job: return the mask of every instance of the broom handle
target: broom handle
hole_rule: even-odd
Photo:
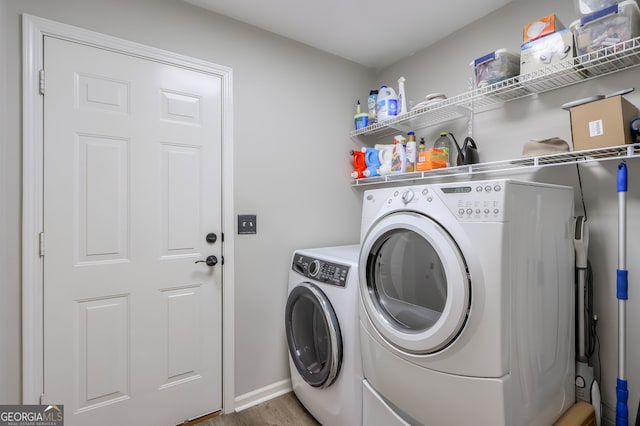
[[[616,390],[617,399],[616,410],[616,426],[628,426],[628,409],[627,405],[628,397],[628,391],[625,368],[626,360],[625,356],[626,350],[626,301],[628,298],[628,272],[626,269],[626,223],[627,171],[626,163],[622,162],[618,165],[617,182],[619,215],[618,226],[619,236],[618,259],[617,282],[618,314],[618,341],[619,345],[618,360],[618,376]]]

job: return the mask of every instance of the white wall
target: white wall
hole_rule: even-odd
[[[6,220],[7,204],[6,189],[7,183],[6,164],[6,135],[5,116],[6,104],[3,100],[0,105],[0,207],[0,241],[6,241]],[[9,334],[12,329],[15,333],[16,327],[12,325],[11,317],[7,314],[11,311],[6,309],[0,309],[0,360],[8,360],[12,351],[9,343],[15,343],[15,339],[9,339]],[[0,300],[9,300],[8,291],[10,287],[7,280],[7,245],[3,243],[0,247]],[[6,99],[6,46],[5,37],[0,37],[0,99]],[[0,384],[10,383],[10,365],[6,362],[0,362]],[[6,2],[0,2],[0,28],[6,28]],[[19,400],[11,400],[9,396],[8,387],[0,385],[0,401],[16,402]],[[12,381],[15,387],[15,376]]]
[[[571,0],[540,0],[536,1],[516,0],[491,15],[479,20],[442,41],[381,71],[378,76],[378,84],[395,84],[400,75],[406,76],[407,99],[418,102],[428,93],[443,92],[450,96],[466,92],[471,71],[469,64],[472,60],[496,49],[505,48],[515,53],[519,52],[523,25],[555,11],[566,27],[577,17]],[[585,201],[591,235],[589,256],[594,272],[595,310],[599,318],[598,332],[601,345],[601,385],[605,409],[605,420],[612,425],[615,421],[617,362],[617,306],[615,276],[618,248],[616,174],[617,160],[580,166]],[[560,108],[563,103],[596,94],[606,94],[627,87],[638,87],[639,68],[600,78],[569,87],[511,102],[499,108],[475,115],[473,136],[479,147],[482,161],[502,160],[520,157],[524,143],[530,139],[558,136],[571,143],[569,114]],[[640,269],[636,260],[640,257],[640,245],[635,237],[640,230],[640,186],[637,178],[640,173],[640,159],[629,160],[628,253],[629,287],[627,349],[627,376],[630,392],[629,403],[630,421],[634,421],[640,393],[640,335],[635,328],[640,322]],[[533,174],[517,174],[512,177],[568,184],[576,187],[575,207],[578,214],[583,212],[575,166],[565,166],[560,168],[545,169]],[[441,130],[453,131],[460,143],[467,134],[466,119],[423,130],[418,134],[433,142]],[[625,97],[635,105],[640,106],[640,91]]]
[[[368,90],[367,80],[372,77],[366,69],[353,63],[175,0],[7,0],[7,26],[2,25],[2,40],[6,39],[8,75],[6,166],[5,176],[10,184],[0,203],[7,209],[7,236],[2,250],[7,250],[7,281],[1,286],[0,311],[10,339],[1,343],[9,356],[0,358],[0,375],[3,370],[10,376],[0,381],[0,402],[17,402],[20,397],[20,296],[21,98],[21,46],[20,13],[26,13],[85,28],[227,66],[233,68],[235,209],[238,214],[253,213],[258,215],[258,235],[225,237],[235,239],[236,394],[240,395],[289,378],[283,317],[290,255],[295,248],[353,243],[358,241],[361,193],[351,189],[349,182],[350,166],[348,152],[356,145],[348,138],[356,96]]]

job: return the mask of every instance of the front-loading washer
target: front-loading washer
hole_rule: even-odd
[[[357,426],[362,424],[362,366],[359,345],[358,288],[358,269],[359,245],[342,246],[296,250],[293,255],[289,275],[288,296],[285,312],[285,327],[288,346],[292,388],[298,399],[319,422],[326,426]]]
[[[361,345],[364,372],[363,425],[458,425],[477,424],[497,426],[550,425],[574,402],[574,309],[572,224],[573,212],[573,188],[504,179],[414,186],[366,191],[364,195],[359,266]]]

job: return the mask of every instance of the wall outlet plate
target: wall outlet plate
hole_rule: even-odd
[[[256,224],[257,216],[255,215],[238,215],[238,234],[257,234],[257,222]]]

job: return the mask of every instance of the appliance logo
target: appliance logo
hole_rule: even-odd
[[[64,426],[64,405],[48,405],[0,405],[0,426]]]

